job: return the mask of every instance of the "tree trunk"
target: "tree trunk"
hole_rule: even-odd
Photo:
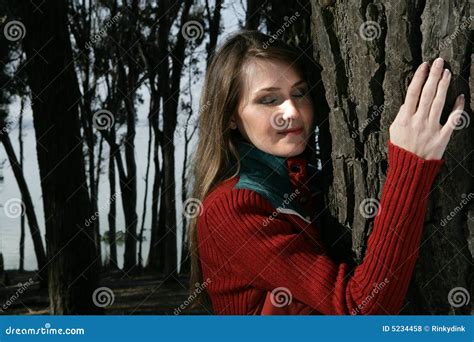
[[[69,30],[67,24],[67,6],[65,1],[47,1],[43,2],[23,1],[24,8],[20,13],[24,18],[24,22],[28,33],[24,39],[27,58],[27,73],[33,97],[33,113],[35,132],[37,140],[36,144],[44,206],[49,274],[49,292],[51,313],[56,315],[69,314],[90,314],[102,311],[93,303],[93,292],[97,288],[98,278],[97,268],[99,257],[96,253],[93,228],[85,226],[86,220],[91,217],[91,207],[85,173],[77,101],[80,96],[72,56]]]
[[[252,30],[257,30],[261,19],[260,17],[263,5],[261,2],[254,0],[247,0],[246,18],[245,21],[245,29]]]
[[[209,42],[206,47],[207,55],[207,64],[208,66],[212,58],[210,58],[216,47],[218,36],[220,32],[221,13],[222,5],[222,0],[216,0],[212,13],[207,0],[206,1],[206,12],[209,25]],[[184,132],[184,154],[183,167],[181,177],[181,200],[183,204],[188,197],[186,172],[188,171],[188,153],[191,140],[197,130],[197,126],[193,125],[191,133],[188,135],[189,124],[192,118],[193,98],[191,90],[189,100],[190,112],[188,116],[183,130]],[[180,274],[189,274],[191,267],[191,260],[188,246],[187,235],[188,221],[186,215],[182,214],[181,255]],[[189,70],[189,89],[192,89],[192,69],[190,65]],[[191,51],[188,59],[193,60],[193,51]]]
[[[18,127],[19,131],[18,135],[19,151],[19,161],[18,165],[22,174],[23,172],[24,151],[23,142],[23,118],[25,102],[25,98],[22,96],[21,103],[21,108],[19,116],[19,123]],[[25,216],[21,215],[20,229],[21,231],[19,248],[20,252],[20,256],[19,271],[22,272],[24,271],[24,258],[25,236]],[[22,203],[26,202],[25,201],[22,195]],[[45,255],[44,249],[42,247],[43,255]],[[45,281],[48,277],[44,277]]]
[[[38,265],[39,275],[45,284],[47,279],[46,264],[46,257],[44,248],[38,223],[34,209],[34,205],[20,164],[17,158],[7,132],[3,132],[3,134],[0,134],[0,139],[4,147],[17,182],[19,187],[26,216],[27,217],[36,257]]]
[[[109,233],[109,241],[110,251],[108,263],[108,267],[111,269],[118,269],[117,253],[116,232],[116,200],[112,200],[112,199],[116,192],[116,176],[114,155],[117,153],[113,147],[109,145],[109,158],[108,173],[110,193],[109,200],[110,206],[108,215]],[[112,141],[115,141],[115,127],[116,126],[112,125],[109,132]]]
[[[469,29],[469,5],[467,1],[454,4],[446,0],[439,2],[411,1],[405,2],[371,1],[336,2],[312,0],[312,32],[315,58],[323,67],[322,78],[330,113],[316,112],[321,131],[319,140],[323,161],[326,187],[325,192],[331,214],[343,225],[352,229],[352,248],[359,262],[362,258],[374,220],[362,217],[359,207],[364,199],[379,199],[386,175],[388,129],[404,100],[407,86],[417,66],[424,61],[431,61],[438,56],[443,57],[454,76],[440,124],[445,123],[455,98],[460,92],[466,95],[466,113],[473,113],[469,107],[471,92],[468,84],[472,50],[468,37],[473,36]],[[462,287],[472,294],[472,255],[467,242],[467,216],[472,217],[472,201],[469,211],[467,206],[443,228],[442,222],[461,202],[472,187],[474,168],[473,155],[473,124],[455,132],[444,156],[446,164],[431,191],[420,255],[404,309],[401,313],[416,314],[448,314],[451,310],[448,294],[453,288]],[[469,304],[456,310],[457,313],[470,313]]]
[[[137,234],[138,217],[136,212],[137,194],[136,166],[135,155],[135,148],[134,141],[136,132],[135,129],[135,110],[133,101],[134,93],[137,87],[136,80],[137,75],[136,68],[129,64],[129,74],[125,76],[125,70],[119,59],[119,73],[125,82],[125,77],[134,80],[132,84],[128,84],[121,92],[129,95],[123,99],[126,111],[127,131],[124,141],[126,172],[119,172],[125,220],[125,241],[124,264],[124,269],[126,272],[137,271],[137,243],[138,239]],[[116,157],[120,157],[118,150]]]
[[[160,202],[160,190],[162,182],[162,171],[159,159],[159,151],[161,143],[161,133],[158,127],[158,115],[159,111],[154,110],[153,114],[150,118],[150,123],[152,126],[154,134],[153,161],[155,171],[154,176],[152,191],[151,216],[151,226],[150,247],[148,256],[147,267],[148,270],[158,272],[160,271],[159,262],[159,247],[160,241],[159,222],[160,224],[158,206]],[[158,102],[159,104],[159,97]]]
[[[142,252],[144,232],[145,228],[145,224],[147,208],[148,188],[149,174],[151,155],[152,141],[153,137],[152,136],[152,127],[150,123],[148,131],[149,134],[147,152],[147,160],[145,176],[145,188],[144,192],[143,203],[142,218],[140,231],[139,236],[139,250],[138,265],[141,270],[143,266],[142,259]]]

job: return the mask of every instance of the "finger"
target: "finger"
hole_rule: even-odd
[[[412,80],[407,90],[407,94],[406,95],[404,104],[405,108],[405,112],[407,112],[411,114],[415,113],[417,104],[422,90],[422,88],[427,76],[427,72],[429,69],[428,63],[425,62],[420,65],[416,71]]]
[[[436,125],[440,125],[440,118],[445,102],[447,92],[451,78],[451,72],[446,68],[443,73],[442,77],[438,85],[437,91],[430,110],[429,120]]]
[[[460,95],[456,100],[453,110],[449,116],[447,121],[443,127],[442,128],[440,133],[442,137],[447,137],[449,138],[453,131],[458,128],[458,125],[459,121],[464,114],[463,115],[464,111],[465,100],[464,95]]]
[[[420,102],[415,114],[416,115],[428,116],[431,106],[434,97],[436,92],[437,86],[443,70],[444,62],[442,58],[437,58],[433,64],[428,79],[423,88],[421,95]]]

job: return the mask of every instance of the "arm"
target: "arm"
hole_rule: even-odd
[[[229,255],[229,263],[238,274],[255,286],[271,291],[277,287],[286,287],[294,297],[322,313],[330,314],[359,313],[369,314],[380,313],[398,313],[403,302],[417,256],[426,208],[427,197],[434,178],[443,162],[441,158],[464,107],[464,96],[459,96],[445,126],[440,125],[440,118],[451,76],[448,70],[443,70],[443,59],[436,59],[428,75],[429,66],[425,62],[418,68],[408,89],[405,101],[390,128],[389,155],[389,168],[381,199],[380,207],[363,261],[352,273],[347,264],[334,262],[328,255],[319,240],[312,241],[302,234],[298,234],[290,223],[278,217],[265,227],[261,223],[272,211],[271,205],[258,195],[247,190],[236,190],[231,192],[230,198],[216,200],[206,215],[208,233],[212,235],[216,248]]]
[[[349,266],[344,263],[338,264],[328,257],[325,249],[318,240],[309,240],[306,235],[295,231],[292,223],[278,216],[264,227],[263,222],[272,212],[272,206],[257,193],[243,189],[234,189],[229,198],[217,198],[205,212],[206,225],[217,249],[227,257],[230,267],[253,286],[270,292],[278,287],[285,287],[293,297],[324,314],[396,314],[401,308],[411,277],[418,252],[429,190],[443,160],[424,160],[409,152],[399,148],[389,142],[389,168],[373,230],[370,236],[364,261],[351,274]]]

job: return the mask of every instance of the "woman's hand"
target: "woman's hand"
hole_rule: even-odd
[[[441,159],[454,129],[464,109],[464,96],[460,95],[456,100],[453,110],[444,126],[440,125],[440,118],[444,105],[447,91],[451,78],[451,74],[448,69],[443,70],[444,62],[442,58],[438,58],[434,62],[428,76],[429,65],[425,62],[419,66],[408,88],[404,104],[401,107],[395,119],[389,128],[390,142],[413,153],[424,159]],[[429,79],[425,82],[427,75]]]

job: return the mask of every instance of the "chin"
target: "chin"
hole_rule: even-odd
[[[306,147],[306,143],[304,142],[303,142],[295,144],[292,143],[284,144],[287,145],[278,149],[279,154],[278,152],[276,155],[287,158],[299,155],[299,154],[303,153]]]

